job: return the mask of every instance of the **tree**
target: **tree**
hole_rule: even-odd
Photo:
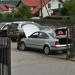
[[[16,18],[22,18],[22,14],[18,11],[14,13],[13,17]]]
[[[32,16],[31,13],[30,8],[28,6],[22,5],[21,5],[18,10],[19,13],[21,14],[22,18],[27,17],[25,18],[30,18]]]
[[[3,14],[3,17],[6,18],[12,18],[13,17],[13,13],[12,13],[7,12]]]
[[[0,18],[4,17],[3,16],[2,12],[1,14],[0,12]]]
[[[64,15],[70,16],[71,20],[74,21],[75,21],[75,0],[66,0],[63,5],[63,8],[61,8],[61,14]]]

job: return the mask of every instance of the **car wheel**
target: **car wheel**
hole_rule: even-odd
[[[50,53],[50,48],[47,46],[45,46],[44,49],[44,53],[47,55],[51,54]]]
[[[24,51],[25,49],[25,43],[21,42],[18,47],[20,51],[21,50]]]

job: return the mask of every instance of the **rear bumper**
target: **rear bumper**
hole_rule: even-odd
[[[20,33],[14,33],[9,35],[10,38],[13,38],[17,39],[18,38]]]
[[[71,44],[67,44],[69,45],[63,45],[51,46],[50,49],[53,50],[65,50],[70,48]]]

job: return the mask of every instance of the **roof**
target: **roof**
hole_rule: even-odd
[[[10,9],[4,4],[0,4],[0,9],[3,11],[8,11]]]
[[[17,6],[10,4],[0,4],[0,9],[3,11],[9,11],[9,8],[13,8]]]
[[[23,3],[28,6],[38,6],[40,4],[40,0],[22,0]]]
[[[23,4],[24,4],[30,7],[35,7],[34,11],[33,9],[32,12],[33,15],[37,13],[43,6],[47,4],[50,0],[21,0]],[[41,1],[42,1],[42,2],[41,3]],[[42,4],[42,5],[41,6],[41,4]]]

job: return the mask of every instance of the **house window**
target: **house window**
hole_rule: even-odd
[[[51,4],[49,2],[48,7],[49,8],[51,8]]]

